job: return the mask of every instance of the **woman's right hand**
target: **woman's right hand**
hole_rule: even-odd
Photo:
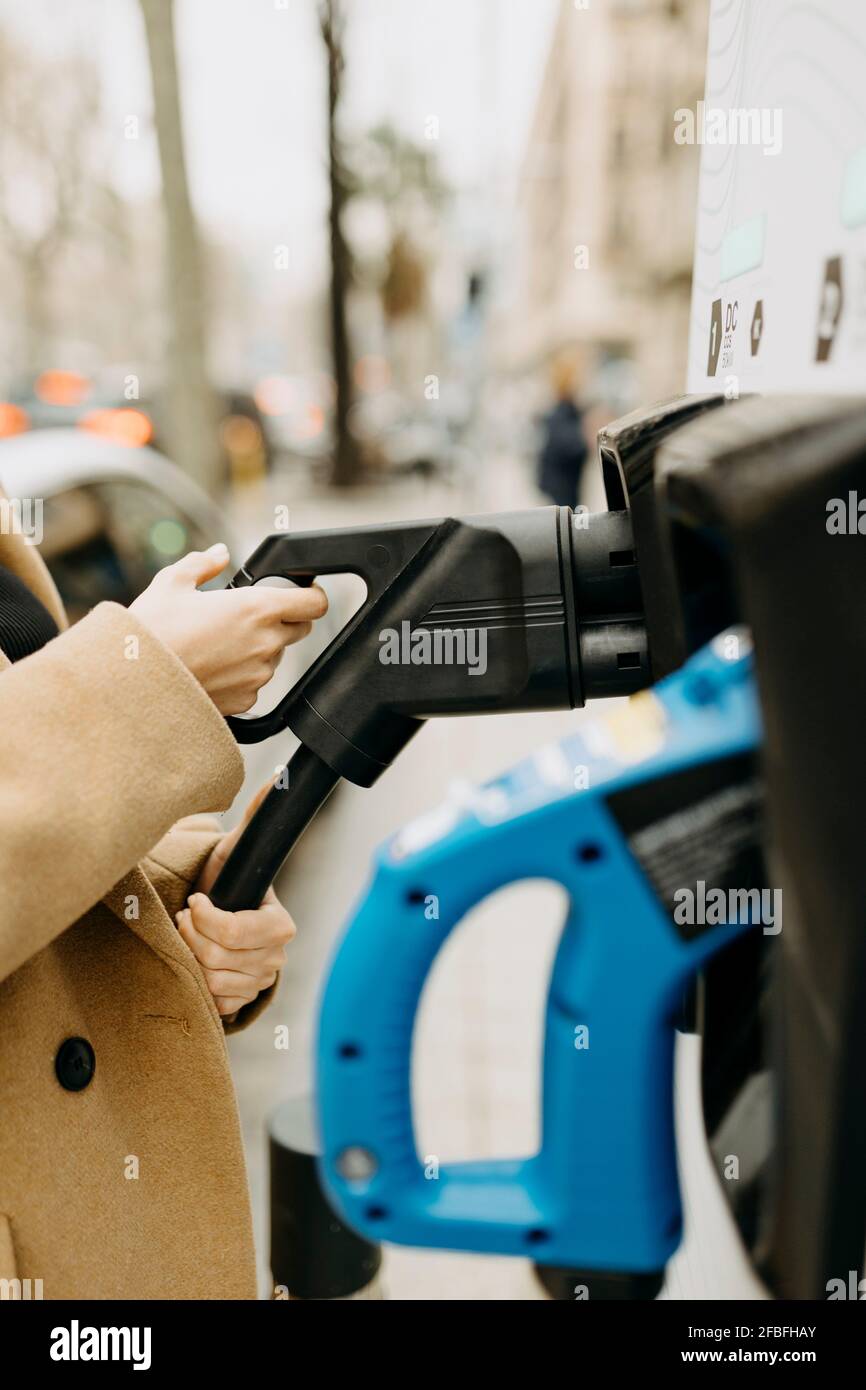
[[[327,612],[327,597],[319,585],[291,589],[257,586],[231,589],[200,591],[197,586],[221,574],[230,560],[228,549],[222,542],[203,552],[192,552],[158,573],[144,592],[130,606],[130,612],[184,663],[223,715],[245,713],[253,706],[259,690],[273,677],[285,647],[309,634],[313,620]]]

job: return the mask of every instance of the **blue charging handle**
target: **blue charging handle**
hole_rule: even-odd
[[[318,1089],[324,1182],[342,1218],[368,1237],[414,1245],[532,1257],[550,1266],[641,1272],[661,1269],[680,1241],[682,1220],[677,1175],[672,1089],[675,1025],[684,990],[709,958],[748,926],[737,922],[708,928],[690,939],[676,929],[609,807],[609,792],[755,747],[758,737],[756,703],[748,671],[707,652],[647,698],[658,702],[666,732],[655,754],[626,766],[606,752],[591,768],[588,788],[535,786],[524,765],[481,793],[477,808],[445,808],[411,849],[400,835],[380,851],[372,883],[339,946],[322,999],[318,1051]],[[426,1176],[415,1143],[410,1080],[413,1029],[423,987],[435,959],[451,932],[475,905],[504,886],[526,879],[548,879],[563,885],[570,904],[548,987],[543,1060],[542,1137],[539,1153],[524,1158],[442,1164],[436,1176]],[[581,739],[557,746],[566,765],[588,755]]]

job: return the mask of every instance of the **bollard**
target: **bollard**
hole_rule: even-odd
[[[296,1300],[335,1299],[382,1299],[380,1278],[381,1246],[357,1235],[336,1216],[320,1186],[317,1163],[318,1147],[312,1098],[304,1096],[285,1101],[271,1114],[268,1124],[270,1187],[270,1263],[276,1296]]]
[[[534,1274],[550,1299],[557,1301],[632,1301],[655,1300],[664,1284],[664,1270],[645,1273],[629,1273],[564,1269],[535,1263]]]

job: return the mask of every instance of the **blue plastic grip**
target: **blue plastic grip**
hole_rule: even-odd
[[[660,1270],[680,1241],[681,1215],[676,1169],[672,1090],[674,1019],[684,985],[716,949],[743,929],[737,925],[712,928],[691,942],[682,939],[637,866],[603,800],[587,795],[561,798],[499,825],[482,825],[469,816],[458,831],[402,864],[382,854],[373,884],[341,944],[323,998],[319,1044],[319,1097],[325,1182],[343,1219],[370,1237],[410,1244],[531,1256],[551,1265],[637,1271]],[[572,902],[550,980],[544,1052],[542,1143],[538,1155],[511,1160],[443,1165],[428,1179],[416,1153],[410,1089],[411,1043],[416,1012],[427,974],[450,932],[476,903],[508,883],[534,877],[561,882]]]

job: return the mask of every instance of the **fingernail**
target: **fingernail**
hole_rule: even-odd
[[[229,554],[228,546],[223,542],[219,542],[212,545],[209,549],[209,553],[213,555],[216,558],[225,556],[227,558]]]

